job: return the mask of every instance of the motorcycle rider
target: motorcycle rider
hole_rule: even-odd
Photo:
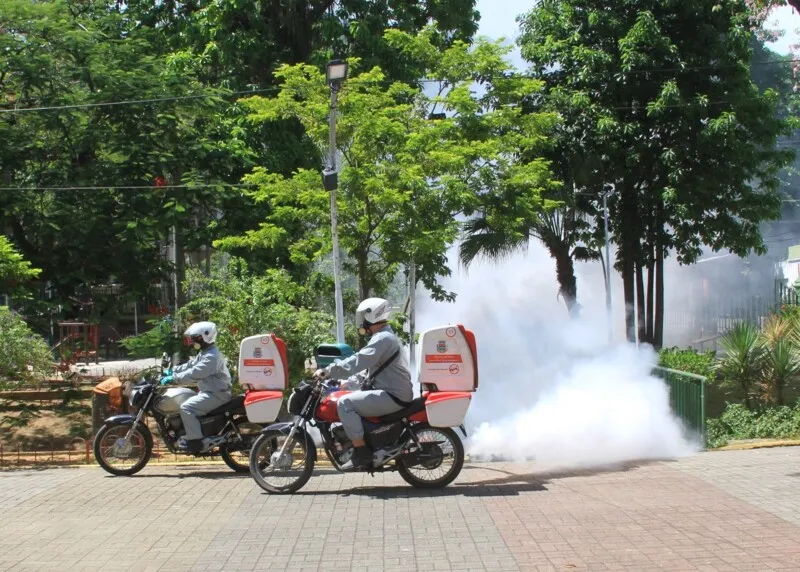
[[[199,417],[232,400],[232,387],[231,376],[224,357],[216,345],[217,327],[213,322],[204,321],[191,324],[184,333],[184,343],[200,351],[186,363],[178,366],[161,379],[162,386],[174,382],[197,383],[199,390],[198,394],[186,400],[180,407],[180,414],[185,430],[185,435],[178,440],[179,447],[195,455],[204,452],[208,447],[210,440],[204,439]]]
[[[361,335],[371,335],[368,344],[355,354],[316,371],[314,376],[319,379],[329,377],[335,380],[345,380],[340,386],[355,391],[339,398],[337,405],[338,415],[344,429],[354,446],[352,458],[341,469],[348,470],[371,467],[373,454],[365,445],[362,417],[378,417],[396,412],[407,406],[414,399],[410,372],[406,357],[402,353],[402,343],[387,323],[390,313],[388,300],[378,298],[369,298],[360,303],[356,312],[356,319]]]

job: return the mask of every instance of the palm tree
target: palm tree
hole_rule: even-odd
[[[480,215],[467,221],[462,228],[464,234],[460,247],[460,259],[466,268],[480,257],[498,261],[527,248],[531,239],[537,239],[545,246],[556,264],[556,275],[559,286],[559,293],[572,316],[578,316],[580,306],[577,301],[577,288],[574,262],[602,259],[598,248],[592,248],[587,244],[591,239],[589,233],[590,225],[581,205],[574,199],[575,195],[562,189],[554,200],[543,199],[539,210],[530,210],[522,216],[515,212],[515,207],[506,197],[487,200]]]
[[[798,320],[780,315],[773,315],[765,324],[760,337],[765,348],[763,368],[761,374],[760,384],[763,394],[763,400],[777,405],[784,405],[784,390],[795,383],[800,379],[800,333]]]
[[[719,341],[725,352],[724,357],[717,363],[717,368],[722,377],[722,384],[727,385],[739,390],[748,409],[752,409],[752,399],[754,392],[754,386],[758,383],[763,365],[765,351],[760,339],[758,329],[752,323],[742,322],[727,331]]]

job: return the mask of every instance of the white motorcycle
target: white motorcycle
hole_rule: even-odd
[[[159,382],[164,372],[171,367],[171,359],[164,353],[160,369],[147,370],[132,388],[129,404],[136,410],[136,415],[126,414],[117,415],[107,418],[95,437],[93,446],[95,458],[100,466],[111,475],[128,476],[136,474],[146,466],[151,457],[154,445],[153,436],[147,422],[149,416],[154,421],[157,432],[170,452],[180,454],[189,454],[177,447],[178,440],[185,432],[180,414],[180,405],[197,393],[187,387],[161,386]],[[249,451],[265,425],[248,421],[245,408],[246,395],[240,395],[200,418],[203,435],[211,440],[211,446],[208,451],[196,456],[205,458],[219,456],[234,472],[245,473],[249,471]]]

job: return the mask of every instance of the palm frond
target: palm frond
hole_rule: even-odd
[[[466,222],[463,226],[464,235],[459,248],[459,257],[462,264],[467,268],[479,258],[489,259],[499,261],[507,258],[515,253],[526,248],[529,240],[529,234],[523,232],[517,233],[512,233],[502,229],[493,228],[485,217],[477,217]]]

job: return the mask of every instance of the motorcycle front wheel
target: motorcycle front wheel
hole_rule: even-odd
[[[397,462],[397,468],[400,475],[406,482],[415,487],[428,489],[442,488],[453,482],[461,472],[464,461],[464,450],[462,442],[454,430],[449,428],[433,427],[425,423],[412,426],[412,428],[423,449],[399,458]]]
[[[257,484],[264,490],[273,494],[285,494],[294,493],[304,486],[311,477],[314,467],[314,445],[305,433],[298,432],[286,446],[284,453],[280,455],[281,449],[289,437],[280,431],[273,430],[261,434],[254,444],[250,452],[250,472]]]
[[[130,429],[131,425],[103,425],[94,439],[93,448],[95,458],[100,466],[107,472],[116,476],[131,476],[142,470],[148,462],[152,454],[153,442],[151,433],[144,425],[138,424],[134,430],[128,443],[125,443],[125,437]]]

